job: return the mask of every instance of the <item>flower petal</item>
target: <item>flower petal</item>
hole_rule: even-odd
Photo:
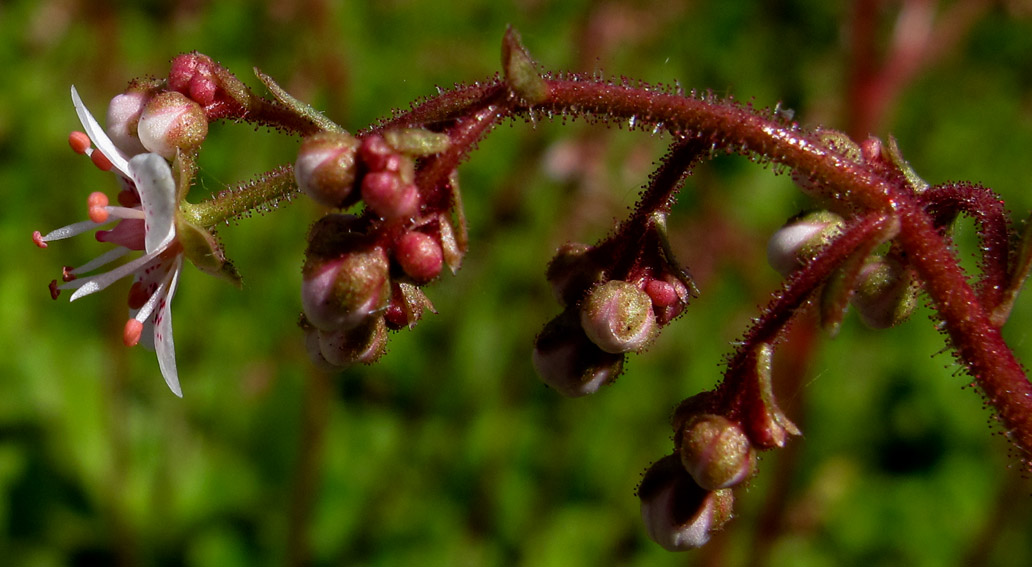
[[[175,201],[176,197],[175,183],[169,163],[158,154],[149,153],[135,156],[128,163],[130,176],[136,184],[145,216],[145,248],[148,253],[152,253],[170,243],[175,235],[174,221],[176,205]]]
[[[154,331],[154,344],[160,368],[167,385],[176,396],[182,397],[182,393],[178,378],[175,356],[174,344],[172,332],[171,303],[178,286],[179,275],[181,271],[183,261],[182,256],[177,256],[170,274],[171,279],[168,285],[167,293],[159,303],[157,312],[154,317],[155,324]]]
[[[76,289],[69,300],[71,301],[104,289],[116,281],[132,273],[142,269],[149,263],[154,260],[156,256],[151,254],[145,254],[108,272],[85,278],[76,279],[61,286],[61,289]]]
[[[114,144],[103,129],[88,110],[79,96],[74,86],[71,86],[71,94],[75,110],[86,132],[99,151],[110,161],[117,170],[128,176],[128,162],[126,157]]]

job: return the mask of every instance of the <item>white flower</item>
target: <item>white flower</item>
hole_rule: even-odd
[[[104,289],[118,280],[133,274],[134,282],[129,293],[129,319],[125,326],[124,341],[128,347],[143,341],[144,345],[155,350],[163,377],[174,394],[182,398],[177,373],[172,332],[170,304],[176,291],[183,262],[183,248],[177,238],[175,220],[177,192],[172,170],[165,158],[155,153],[141,153],[129,158],[119,150],[85,107],[73,86],[71,94],[76,112],[87,134],[72,133],[70,140],[73,149],[88,156],[102,169],[111,170],[119,176],[123,189],[118,199],[121,206],[111,206],[103,192],[89,195],[88,210],[90,219],[57,229],[45,235],[35,232],[33,238],[37,245],[45,248],[48,242],[68,238],[119,221],[109,230],[96,230],[96,240],[116,244],[115,248],[77,268],[65,267],[62,285],[54,281],[50,284],[52,296],[56,299],[61,290],[73,290],[71,301]],[[109,271],[85,276],[134,250],[143,250],[142,255]]]

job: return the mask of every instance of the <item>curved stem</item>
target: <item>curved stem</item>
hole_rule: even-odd
[[[926,291],[933,301],[959,359],[966,367],[986,396],[986,401],[995,408],[1009,438],[1024,454],[1027,467],[1032,456],[1032,387],[1019,363],[969,285],[942,237],[935,229],[930,219],[915,202],[902,199],[899,204],[901,229],[898,239],[924,284]]]
[[[857,208],[882,211],[899,217],[900,229],[898,241],[916,270],[941,317],[956,352],[999,415],[1009,437],[1023,451],[1026,459],[1032,458],[1032,385],[974,293],[941,235],[935,229],[931,218],[917,203],[908,188],[892,182],[861,163],[839,154],[796,126],[766,117],[732,102],[710,101],[639,87],[581,80],[547,79],[548,97],[541,104],[513,109],[523,112],[590,114],[605,119],[627,121],[633,117],[636,124],[662,128],[682,137],[699,139],[717,149],[758,155],[789,167],[815,181],[821,196],[855,215]],[[780,329],[779,317],[787,319],[802,297],[792,297],[791,291],[800,288],[797,281],[767,310],[784,313],[767,319],[775,326],[755,326],[747,340],[762,341],[765,331]]]

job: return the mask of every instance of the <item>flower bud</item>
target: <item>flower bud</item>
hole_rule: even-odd
[[[356,363],[369,364],[374,362],[386,353],[387,335],[387,329],[383,317],[369,317],[361,324],[353,328],[330,331],[317,330],[320,353],[327,363],[334,367],[342,368]]]
[[[769,264],[785,277],[810,260],[825,246],[841,233],[841,229],[844,223],[841,217],[829,211],[820,210],[793,218],[772,236],[768,243],[767,254]]]
[[[354,235],[349,248],[341,252],[339,257],[327,259],[310,253],[303,270],[302,299],[304,311],[312,325],[322,330],[331,331],[356,327],[369,317],[386,307],[390,294],[389,263],[383,248],[368,245],[360,235]]]
[[[612,280],[591,289],[580,307],[580,321],[585,333],[590,340],[604,351],[611,353],[620,353],[642,350],[651,342],[657,330],[656,320],[649,295],[629,282],[618,280]]]
[[[389,171],[398,171],[400,165],[401,157],[393,148],[392,149],[381,135],[373,134],[362,138],[358,151],[359,156],[365,166],[372,172]]]
[[[646,473],[638,489],[638,496],[641,502],[642,518],[649,536],[654,541],[670,551],[681,551],[697,548],[708,542],[712,534],[722,528],[732,516],[733,495],[730,489],[709,491],[700,487],[684,469],[676,455],[669,455],[653,464]]]
[[[396,243],[395,256],[403,271],[417,283],[424,283],[434,279],[440,274],[443,266],[443,251],[439,240],[430,234],[416,231],[409,231],[401,236]]]
[[[185,53],[176,57],[171,64],[168,84],[170,89],[183,93],[203,106],[207,106],[215,102],[218,90],[215,69],[217,64],[207,56],[197,53]]]
[[[882,329],[894,326],[906,320],[913,312],[917,304],[917,287],[910,272],[893,258],[883,258],[871,257],[862,269],[857,280],[858,284],[850,303],[855,307],[863,322],[872,329]]]
[[[130,91],[113,97],[109,104],[106,121],[106,131],[112,141],[121,151],[130,156],[148,152],[138,136],[138,124],[145,105],[151,97],[151,93],[140,91]]]
[[[294,170],[295,178],[300,188],[310,197],[317,202],[328,207],[342,208],[348,205],[353,198],[353,187],[356,176],[356,155],[359,141],[346,133],[330,132],[320,132],[307,138],[302,142]]]
[[[755,462],[755,452],[743,430],[735,423],[722,416],[710,414],[697,415],[679,431],[681,438],[679,453],[683,466],[701,488],[713,490],[731,487],[743,481],[752,473]]]
[[[361,189],[362,199],[371,210],[382,217],[388,219],[400,219],[414,216],[420,206],[418,189],[412,184],[404,183],[400,175],[394,172],[371,172],[364,176],[361,183]]]
[[[167,159],[172,159],[178,150],[188,153],[199,147],[208,134],[208,122],[203,110],[198,104],[177,91],[167,91],[156,95],[148,101],[141,114],[138,125],[138,134],[140,142],[150,151],[158,154]]]
[[[658,325],[662,326],[667,324],[682,313],[687,305],[691,293],[683,281],[670,275],[666,275],[662,278],[652,279],[646,283],[644,290],[651,298],[656,319]]]
[[[541,379],[548,385],[567,397],[578,397],[594,393],[601,387],[614,381],[622,371],[623,355],[604,352],[586,338],[578,323],[576,312],[569,309],[548,323],[536,339],[532,361]]]
[[[576,304],[581,299],[586,291],[603,277],[603,268],[595,262],[591,255],[592,247],[578,243],[566,243],[559,248],[547,268],[546,277],[550,283],[557,301],[563,306]]]

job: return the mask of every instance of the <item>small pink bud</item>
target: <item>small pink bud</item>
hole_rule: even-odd
[[[666,275],[661,279],[652,279],[645,285],[644,290],[651,298],[658,325],[662,326],[667,324],[683,312],[688,303],[691,293],[683,281],[670,275]]]
[[[390,171],[398,171],[399,157],[394,149],[389,146],[382,136],[374,134],[362,138],[360,147],[358,151],[360,158],[369,171],[375,172]]]
[[[633,351],[640,351],[646,347],[654,337],[658,328],[649,295],[631,283],[620,280],[612,280],[591,289],[580,307],[580,321],[586,335],[595,344],[604,351],[611,353],[621,353]]]
[[[796,217],[788,222],[772,236],[768,243],[767,254],[769,264],[785,277],[809,261],[825,246],[841,233],[841,228],[844,223],[841,217],[829,211],[821,210]]]
[[[543,382],[568,397],[578,397],[595,393],[603,386],[613,382],[622,371],[624,355],[604,352],[587,338],[579,327],[576,312],[569,309],[548,323],[536,339],[532,359],[534,366]]]
[[[638,490],[642,516],[649,537],[666,549],[672,551],[683,551],[700,547],[708,542],[713,533],[720,530],[732,517],[733,495],[729,488],[711,491],[701,488],[683,468],[677,455],[669,455],[653,464],[646,473]]]
[[[741,427],[722,416],[710,414],[697,415],[680,430],[680,457],[684,467],[700,487],[709,490],[714,490],[731,487],[743,481],[752,473],[755,462],[755,451]]]
[[[151,96],[150,92],[130,91],[113,97],[109,104],[106,121],[106,131],[114,144],[127,155],[134,155],[148,152],[138,136],[138,124],[144,108]]]
[[[365,175],[361,183],[361,189],[362,199],[371,210],[382,217],[388,219],[400,219],[410,217],[416,214],[420,203],[418,189],[413,185],[404,183],[399,174],[392,172],[372,172]]]
[[[359,141],[346,133],[330,132],[321,132],[305,139],[300,147],[294,171],[298,186],[310,197],[317,202],[328,207],[342,208],[348,205],[353,198],[353,188],[356,176],[356,154]]]
[[[203,106],[207,106],[215,102],[218,89],[218,85],[214,68],[216,63],[207,56],[197,53],[186,53],[178,56],[172,61],[169,77],[169,88],[182,93]]]
[[[208,130],[208,121],[202,108],[195,102],[178,92],[167,91],[156,95],[148,101],[140,117],[138,125],[138,134],[140,142],[150,151],[158,154],[167,159],[173,159],[178,150],[188,153],[198,148],[207,136]]]
[[[396,243],[395,256],[403,271],[417,283],[424,283],[434,279],[440,274],[443,266],[443,251],[438,239],[429,234],[416,231],[411,231],[402,235]]]
[[[303,270],[302,301],[304,311],[312,325],[322,330],[330,331],[353,328],[386,307],[390,297],[389,262],[382,248],[366,244],[362,238],[356,235],[349,248],[343,249],[337,258],[323,258],[310,253]]]

